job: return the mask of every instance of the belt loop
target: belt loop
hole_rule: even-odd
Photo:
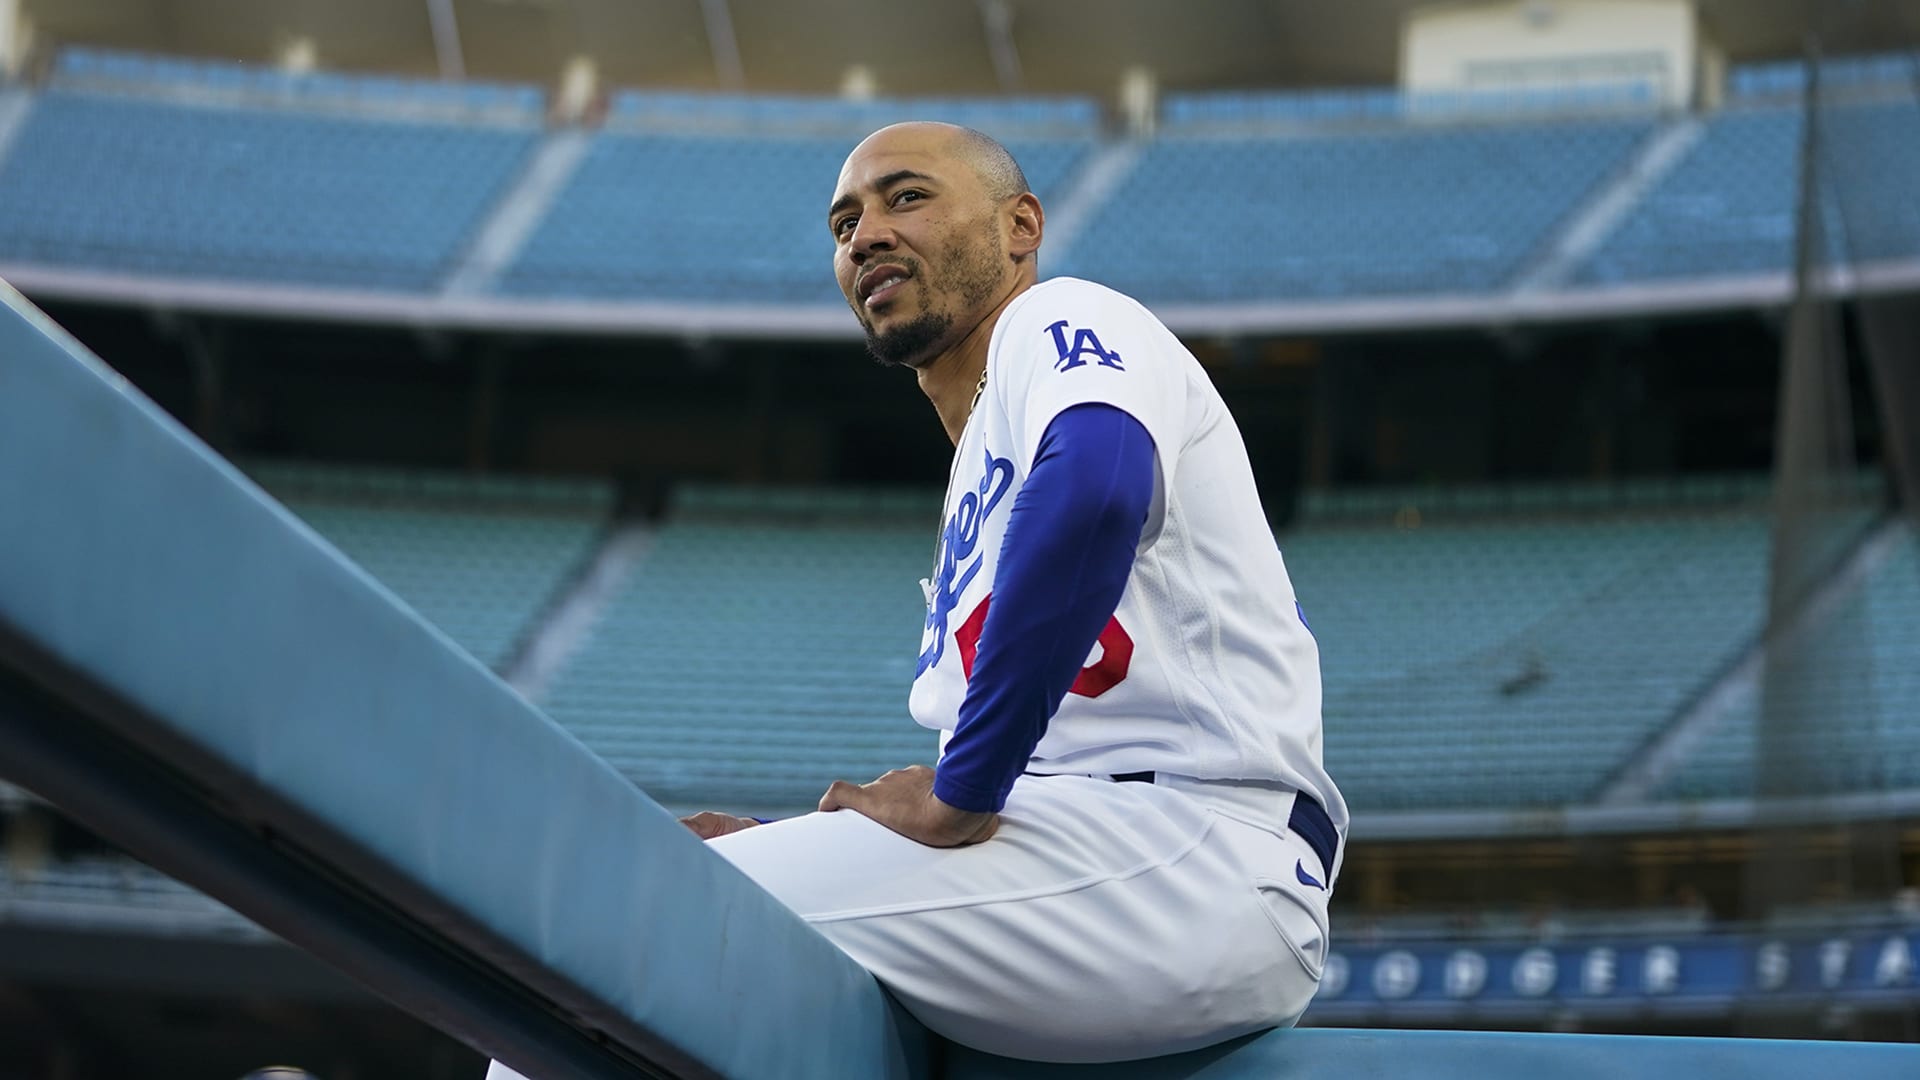
[[[1333,874],[1338,845],[1338,834],[1327,812],[1312,795],[1304,791],[1298,791],[1288,821],[1288,829],[1304,839],[1320,859],[1324,871],[1329,875]]]

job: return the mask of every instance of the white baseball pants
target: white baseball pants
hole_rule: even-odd
[[[1026,777],[1015,783],[994,838],[976,846],[937,850],[906,839],[851,810],[810,814],[710,840],[710,845],[870,970],[928,1029],[964,1045],[1011,1057],[1054,1062],[1102,1062],[1171,1054],[1297,1020],[1316,992],[1328,949],[1328,890],[1303,879],[1329,883],[1337,867],[1323,867],[1309,843],[1285,829],[1291,793],[1238,789],[1230,800],[1210,800],[1205,784],[1120,783],[1080,776]],[[518,1076],[496,1063],[488,1080]]]

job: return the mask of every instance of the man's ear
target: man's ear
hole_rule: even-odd
[[[1007,240],[1007,253],[1017,261],[1023,260],[1038,250],[1041,245],[1044,229],[1044,211],[1037,197],[1031,193],[1025,193],[1012,200],[1007,220],[1008,235]]]

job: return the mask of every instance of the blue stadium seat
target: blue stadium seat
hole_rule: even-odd
[[[1920,788],[1920,624],[1920,536],[1909,534],[1877,569],[1816,632],[1825,640],[1808,644],[1816,660],[1778,684],[1782,708],[1799,711],[1799,720],[1817,727],[1818,738],[1795,756],[1798,794],[1836,794]],[[1745,695],[1665,785],[1660,795],[1681,798],[1737,798],[1755,794],[1756,741],[1763,704],[1757,693]]]
[[[1307,525],[1280,538],[1301,602],[1321,647],[1325,692],[1326,761],[1351,805],[1373,811],[1438,807],[1547,806],[1583,801],[1758,634],[1764,607],[1767,528],[1758,509],[1705,508],[1469,520],[1406,529],[1359,525]]]
[[[0,259],[171,276],[425,291],[434,288],[527,158],[538,135],[535,128],[366,119],[251,108],[205,108],[52,90],[37,99],[12,151],[0,165]]]
[[[502,280],[502,291],[515,295],[683,300],[713,303],[841,302],[831,271],[832,243],[824,220],[835,177],[857,137],[786,137],[723,135],[644,135],[609,131],[598,135],[578,171]],[[1091,144],[1085,139],[1009,142],[1043,201],[1059,189]]]
[[[1150,145],[1136,170],[1093,218],[1059,272],[1094,278],[1151,302],[1307,300],[1430,292],[1490,292],[1508,283],[1550,232],[1600,182],[1625,163],[1630,149],[1652,129],[1648,122],[1636,120],[1502,126],[1398,127],[1388,131],[1285,137],[1166,137]]]
[[[1756,639],[1764,613],[1768,527],[1751,482],[1699,487],[1698,492],[1621,490],[1581,508],[1581,493],[1455,493],[1451,519],[1409,530],[1386,523],[1311,521],[1280,540],[1323,657],[1327,764],[1354,806],[1367,810],[1556,806],[1584,801]],[[923,611],[912,581],[926,573],[931,524],[900,524],[905,507],[857,494],[719,492],[684,501],[598,629],[560,674],[544,705],[580,738],[669,805],[713,804],[786,811],[810,805],[828,781],[931,760],[935,744],[904,711]]]
[[[605,529],[612,491],[601,484],[536,486],[443,474],[346,468],[262,466],[255,471],[261,483],[326,539],[482,662],[497,669],[507,662],[571,577],[579,572]]]
[[[1920,257],[1920,199],[1914,194],[1920,186],[1920,100],[1909,96],[1899,99],[1841,104],[1823,110],[1821,136],[1826,180],[1833,198],[1828,220],[1834,232],[1834,250],[1856,260]]]
[[[1789,270],[1793,258],[1803,113],[1797,108],[1732,108],[1707,120],[1705,133],[1689,154],[1643,200],[1578,273],[1577,281],[1599,284]],[[1920,173],[1920,104],[1911,95],[1892,99],[1843,101],[1821,110],[1822,173],[1832,199],[1824,209],[1827,246],[1834,258],[1875,259],[1920,256],[1920,205],[1911,195]],[[1785,78],[1790,68],[1749,74],[1749,84]]]
[[[1656,279],[1786,270],[1791,261],[1795,219],[1796,165],[1803,118],[1796,108],[1732,109],[1708,119],[1704,134],[1685,159],[1657,184],[1575,276],[1583,283],[1608,284]]]
[[[935,734],[915,725],[905,709],[925,610],[914,582],[928,571],[937,498],[926,499],[923,526],[680,520],[662,528],[642,564],[542,702],[548,713],[668,807],[788,810],[810,808],[833,778],[867,780],[887,770],[935,758]]]

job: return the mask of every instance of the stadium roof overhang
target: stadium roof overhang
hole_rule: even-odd
[[[468,75],[483,78],[550,82],[571,55],[591,55],[609,86],[721,87],[706,9],[726,12],[748,90],[831,93],[852,64],[868,66],[882,92],[912,94],[991,93],[1008,89],[1004,64],[996,67],[981,0],[916,0],[908,14],[850,0],[721,0],[452,0]],[[1150,67],[1169,88],[1377,85],[1396,82],[1400,58],[1400,25],[1406,13],[1432,0],[1382,0],[1338,5],[1305,0],[1204,0],[1176,5],[1155,0],[1006,0],[1020,90],[1110,95],[1127,66]],[[293,38],[312,37],[323,66],[418,75],[438,70],[427,0],[181,0],[23,0],[23,7],[45,45],[87,44],[257,61],[270,60]],[[1705,28],[1735,62],[1799,55],[1810,6],[1799,0],[1697,0]],[[1920,5],[1887,2],[1811,6],[1832,23],[1822,29],[1829,51],[1877,51],[1920,43]]]

